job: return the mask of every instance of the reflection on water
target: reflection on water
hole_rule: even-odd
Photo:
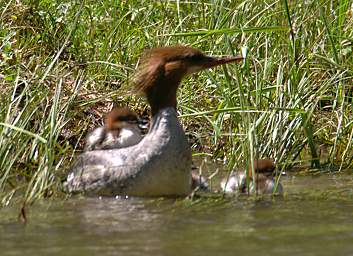
[[[40,202],[30,209],[28,225],[17,222],[18,209],[5,208],[0,211],[0,241],[1,255],[146,255],[289,255],[353,255],[353,200],[352,177],[344,176],[323,176],[318,178],[304,177],[287,177],[282,181],[286,192],[283,198],[266,198],[258,199],[245,197],[220,199],[216,197],[197,199],[193,201],[162,199],[151,199],[75,198],[62,202]]]

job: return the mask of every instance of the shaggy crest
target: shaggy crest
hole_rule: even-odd
[[[179,45],[177,46],[159,47],[154,49],[146,50],[141,57],[140,64],[134,78],[135,92],[145,92],[146,90],[154,85],[156,81],[165,75],[165,66],[168,62],[181,61],[194,61],[201,60],[207,56],[204,53],[197,49],[186,46]]]

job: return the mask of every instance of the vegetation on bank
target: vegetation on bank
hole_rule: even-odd
[[[178,96],[181,119],[192,142],[194,153],[207,153],[216,158],[226,159],[230,169],[249,164],[248,160],[257,157],[272,157],[284,166],[309,164],[317,168],[328,167],[327,170],[340,170],[353,167],[353,120],[352,116],[353,72],[353,2],[348,0],[336,1],[243,1],[110,1],[0,0],[0,201],[6,206],[15,195],[25,195],[27,202],[59,192],[61,180],[74,156],[82,147],[83,138],[88,130],[101,124],[103,115],[114,105],[128,105],[141,114],[146,114],[147,109],[145,100],[130,94],[130,81],[142,49],[165,45],[184,44],[199,48],[211,55],[223,55],[248,54],[243,65],[231,65],[191,77],[184,82]]]

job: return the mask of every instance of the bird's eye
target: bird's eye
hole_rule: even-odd
[[[172,57],[167,59],[167,62],[182,61],[198,62],[203,60],[208,57],[207,56],[200,54],[184,54],[186,55],[181,55]]]
[[[186,56],[185,59],[189,61],[196,62],[201,61],[204,57],[203,55],[195,54],[197,55]]]

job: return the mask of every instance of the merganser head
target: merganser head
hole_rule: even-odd
[[[176,108],[176,91],[181,81],[186,75],[195,73],[204,69],[210,68],[225,64],[242,60],[242,57],[223,57],[219,58],[207,56],[200,50],[186,46],[170,46],[166,47],[160,47],[146,51],[142,56],[140,65],[135,78],[136,92],[144,92],[151,107],[152,115],[154,115],[161,109],[167,107],[172,107]]]
[[[260,174],[260,173],[266,176],[272,176],[273,172],[274,172],[276,167],[273,159],[265,158],[267,159],[263,159],[255,160],[254,162],[254,166],[255,174]],[[252,176],[251,167],[249,167],[249,174],[251,178]]]
[[[274,192],[276,183],[273,177],[274,172],[276,168],[276,166],[274,160],[275,159],[271,159],[267,158],[266,159],[262,159],[256,160],[254,162],[255,177],[256,185],[256,190],[255,188],[256,193],[263,194],[270,194]],[[241,189],[243,193],[247,193],[248,189],[246,183],[245,175],[244,177]],[[277,193],[281,194],[283,193],[283,189],[281,184],[279,182],[277,189]],[[252,178],[252,174],[251,167],[249,167],[249,174],[250,178]],[[253,187],[252,183],[249,187]]]
[[[113,132],[117,134],[119,134],[119,133],[122,128],[131,127],[135,127],[139,124],[139,119],[138,115],[127,107],[118,107],[113,109],[106,115],[105,120],[105,126],[107,131],[109,132]]]

